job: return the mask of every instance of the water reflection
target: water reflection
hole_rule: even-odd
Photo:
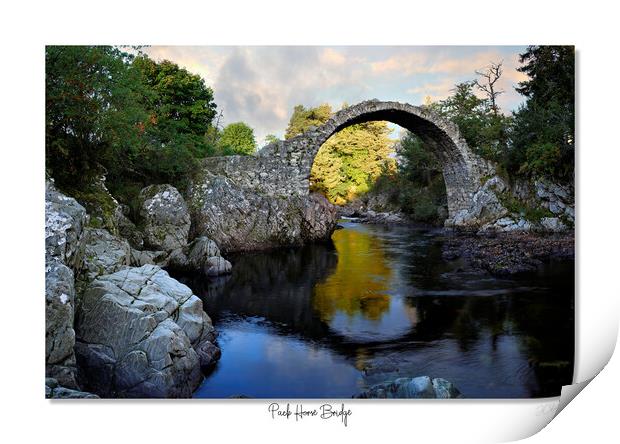
[[[383,340],[400,337],[413,327],[417,320],[416,309],[405,302],[401,295],[393,291],[395,287],[395,267],[386,256],[386,249],[382,238],[373,235],[368,226],[358,225],[351,228],[336,231],[332,237],[338,259],[336,268],[325,280],[316,284],[313,293],[313,308],[319,313],[319,317],[336,333],[346,337],[349,341],[360,342]]]
[[[257,397],[350,397],[368,385],[401,376],[431,375],[452,380],[467,397],[531,397],[557,395],[562,384],[570,383],[572,376],[574,320],[573,313],[573,263],[553,264],[537,274],[515,279],[499,279],[468,269],[459,261],[445,262],[441,256],[442,232],[410,228],[345,224],[345,228],[334,233],[332,245],[316,245],[297,249],[239,255],[231,258],[234,265],[232,276],[212,282],[186,277],[185,281],[201,296],[220,333],[221,361],[196,394],[205,397],[226,397],[240,394]]]

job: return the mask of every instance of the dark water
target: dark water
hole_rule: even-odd
[[[351,397],[369,385],[398,377],[427,375],[451,380],[468,398],[521,398],[559,395],[561,385],[570,383],[572,378],[574,338],[574,262],[549,264],[536,274],[514,278],[495,278],[485,273],[469,270],[462,262],[442,260],[442,231],[407,227],[390,227],[344,223],[344,228],[333,233],[333,244],[233,256],[233,275],[210,283],[203,279],[184,280],[202,299],[220,334],[221,360],[196,393],[195,397],[225,397],[236,396],[290,398]]]

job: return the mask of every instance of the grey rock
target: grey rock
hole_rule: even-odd
[[[131,250],[128,242],[124,239],[114,236],[104,229],[87,228],[84,232],[83,237],[83,250],[80,271],[80,279],[90,282],[98,276],[115,272],[120,270],[130,264],[131,254]]]
[[[455,386],[447,380],[439,378],[432,379],[427,376],[421,376],[412,378],[399,378],[393,381],[389,381],[374,385],[357,396],[359,398],[404,398],[408,399],[431,398],[458,398],[462,396]]]
[[[46,378],[45,385],[45,397],[49,399],[98,399],[99,397],[91,393],[81,391],[61,386],[57,380],[53,378]]]
[[[57,378],[63,385],[73,388],[77,388],[75,355],[74,354],[75,334],[73,326],[74,320],[75,289],[74,284],[74,275],[72,270],[57,260],[52,259],[46,263],[46,376]]]
[[[131,247],[140,250],[144,249],[144,242],[143,235],[136,226],[127,216],[123,206],[119,206],[119,211],[116,212],[115,217],[119,235],[128,241]]]
[[[52,181],[46,181],[45,200],[45,246],[46,258],[55,258],[73,268],[76,254],[80,246],[79,241],[84,227],[88,221],[88,217],[84,208],[76,200],[57,191]]]
[[[168,253],[163,251],[144,251],[133,249],[131,249],[130,258],[130,265],[138,267],[145,265],[155,265],[166,266],[168,258]]]
[[[568,228],[559,218],[555,217],[545,217],[540,220],[540,224],[545,230],[553,232],[562,232],[567,230]]]
[[[228,177],[216,176],[209,172],[204,172],[195,181],[189,192],[189,204],[192,211],[193,229],[197,237],[204,236],[215,241],[224,252],[257,250],[285,246],[301,245],[307,242],[329,239],[336,226],[337,216],[336,208],[323,197],[318,195],[277,197],[260,194],[254,191],[241,188]]]
[[[187,256],[189,265],[195,269],[202,269],[207,258],[217,256],[221,256],[219,248],[214,241],[205,236],[201,236],[194,240],[188,247],[189,252]]]
[[[505,192],[507,188],[506,184],[499,176],[494,176],[486,181],[482,187],[473,195],[469,207],[458,212],[449,224],[450,225],[461,227],[477,227],[497,221],[508,215],[508,211],[502,204],[499,199],[497,194]]]
[[[144,246],[149,249],[165,251],[169,252],[187,245],[191,220],[185,201],[177,189],[169,185],[152,185],[145,188],[140,192],[139,201],[140,226],[144,235]]]
[[[458,398],[462,397],[462,396],[454,384],[442,378],[433,378],[432,383],[436,398],[446,399],[453,398]]]
[[[230,262],[220,256],[214,256],[206,259],[204,266],[204,273],[208,276],[218,276],[230,273],[232,269],[232,266]]]
[[[175,280],[157,266],[146,265],[138,268],[128,268],[112,274],[101,276],[91,283],[83,295],[76,323],[77,344],[75,348],[80,372],[84,375],[85,387],[102,396],[127,397],[189,397],[202,379],[201,368],[210,366],[219,356],[214,350],[215,333],[210,319],[203,310],[201,301],[189,288]],[[194,347],[200,350],[200,355]]]

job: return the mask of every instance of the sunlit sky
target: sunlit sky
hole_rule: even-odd
[[[155,60],[168,59],[203,77],[207,85],[213,88],[218,110],[223,110],[223,124],[243,121],[253,127],[259,147],[268,133],[282,138],[294,106],[300,104],[309,107],[328,102],[335,111],[344,103],[353,104],[367,99],[394,100],[415,105],[423,104],[427,95],[434,101],[446,98],[456,83],[476,78],[475,70],[483,68],[491,62],[504,62],[504,74],[497,84],[504,92],[497,101],[505,114],[516,109],[523,99],[514,89],[515,85],[527,77],[515,69],[519,66],[518,54],[524,52],[524,46],[467,47],[463,46],[447,47],[397,46],[393,47],[375,46],[321,46],[211,47],[154,46],[144,49]]]

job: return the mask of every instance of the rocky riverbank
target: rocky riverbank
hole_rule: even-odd
[[[219,359],[220,351],[216,344],[216,333],[200,299],[186,286],[173,279],[161,267],[180,268],[212,276],[230,272],[231,264],[222,257],[216,243],[202,235],[189,242],[190,217],[183,199],[176,189],[167,185],[148,187],[140,194],[140,215],[136,223],[128,219],[121,206],[109,195],[103,195],[114,207],[109,213],[92,217],[79,202],[57,190],[51,180],[46,185],[45,229],[46,287],[46,396],[52,398],[99,397],[190,397],[203,378],[202,371],[207,370]]]
[[[478,269],[483,269],[495,275],[509,275],[526,272],[534,272],[544,263],[553,260],[574,260],[575,239],[573,233],[548,234],[534,233],[520,233],[496,233],[473,235],[449,235],[444,239],[442,256],[447,260],[464,259],[468,265]]]
[[[220,252],[248,251],[287,246],[297,246],[330,239],[339,216],[351,217],[363,223],[392,224],[412,223],[405,214],[395,211],[379,211],[354,205],[338,209],[321,196],[315,194],[288,196],[266,194],[253,189],[254,183],[241,186],[229,177],[204,171],[193,183],[185,197],[171,185],[152,185],[141,190],[133,209],[120,204],[108,191],[103,177],[90,188],[96,194],[76,192],[81,202],[58,191],[50,180],[46,184],[46,377],[55,380],[47,395],[87,390],[103,397],[189,397],[202,380],[202,370],[208,369],[219,359],[220,351],[216,344],[216,332],[198,297],[189,288],[170,277],[163,268],[201,274],[208,278],[232,272],[232,265]],[[442,254],[446,260],[462,260],[470,266],[498,275],[532,272],[549,259],[574,259],[574,205],[572,190],[542,181],[509,185],[498,177],[490,177],[473,197],[471,208],[459,214],[458,230],[446,228]]]

